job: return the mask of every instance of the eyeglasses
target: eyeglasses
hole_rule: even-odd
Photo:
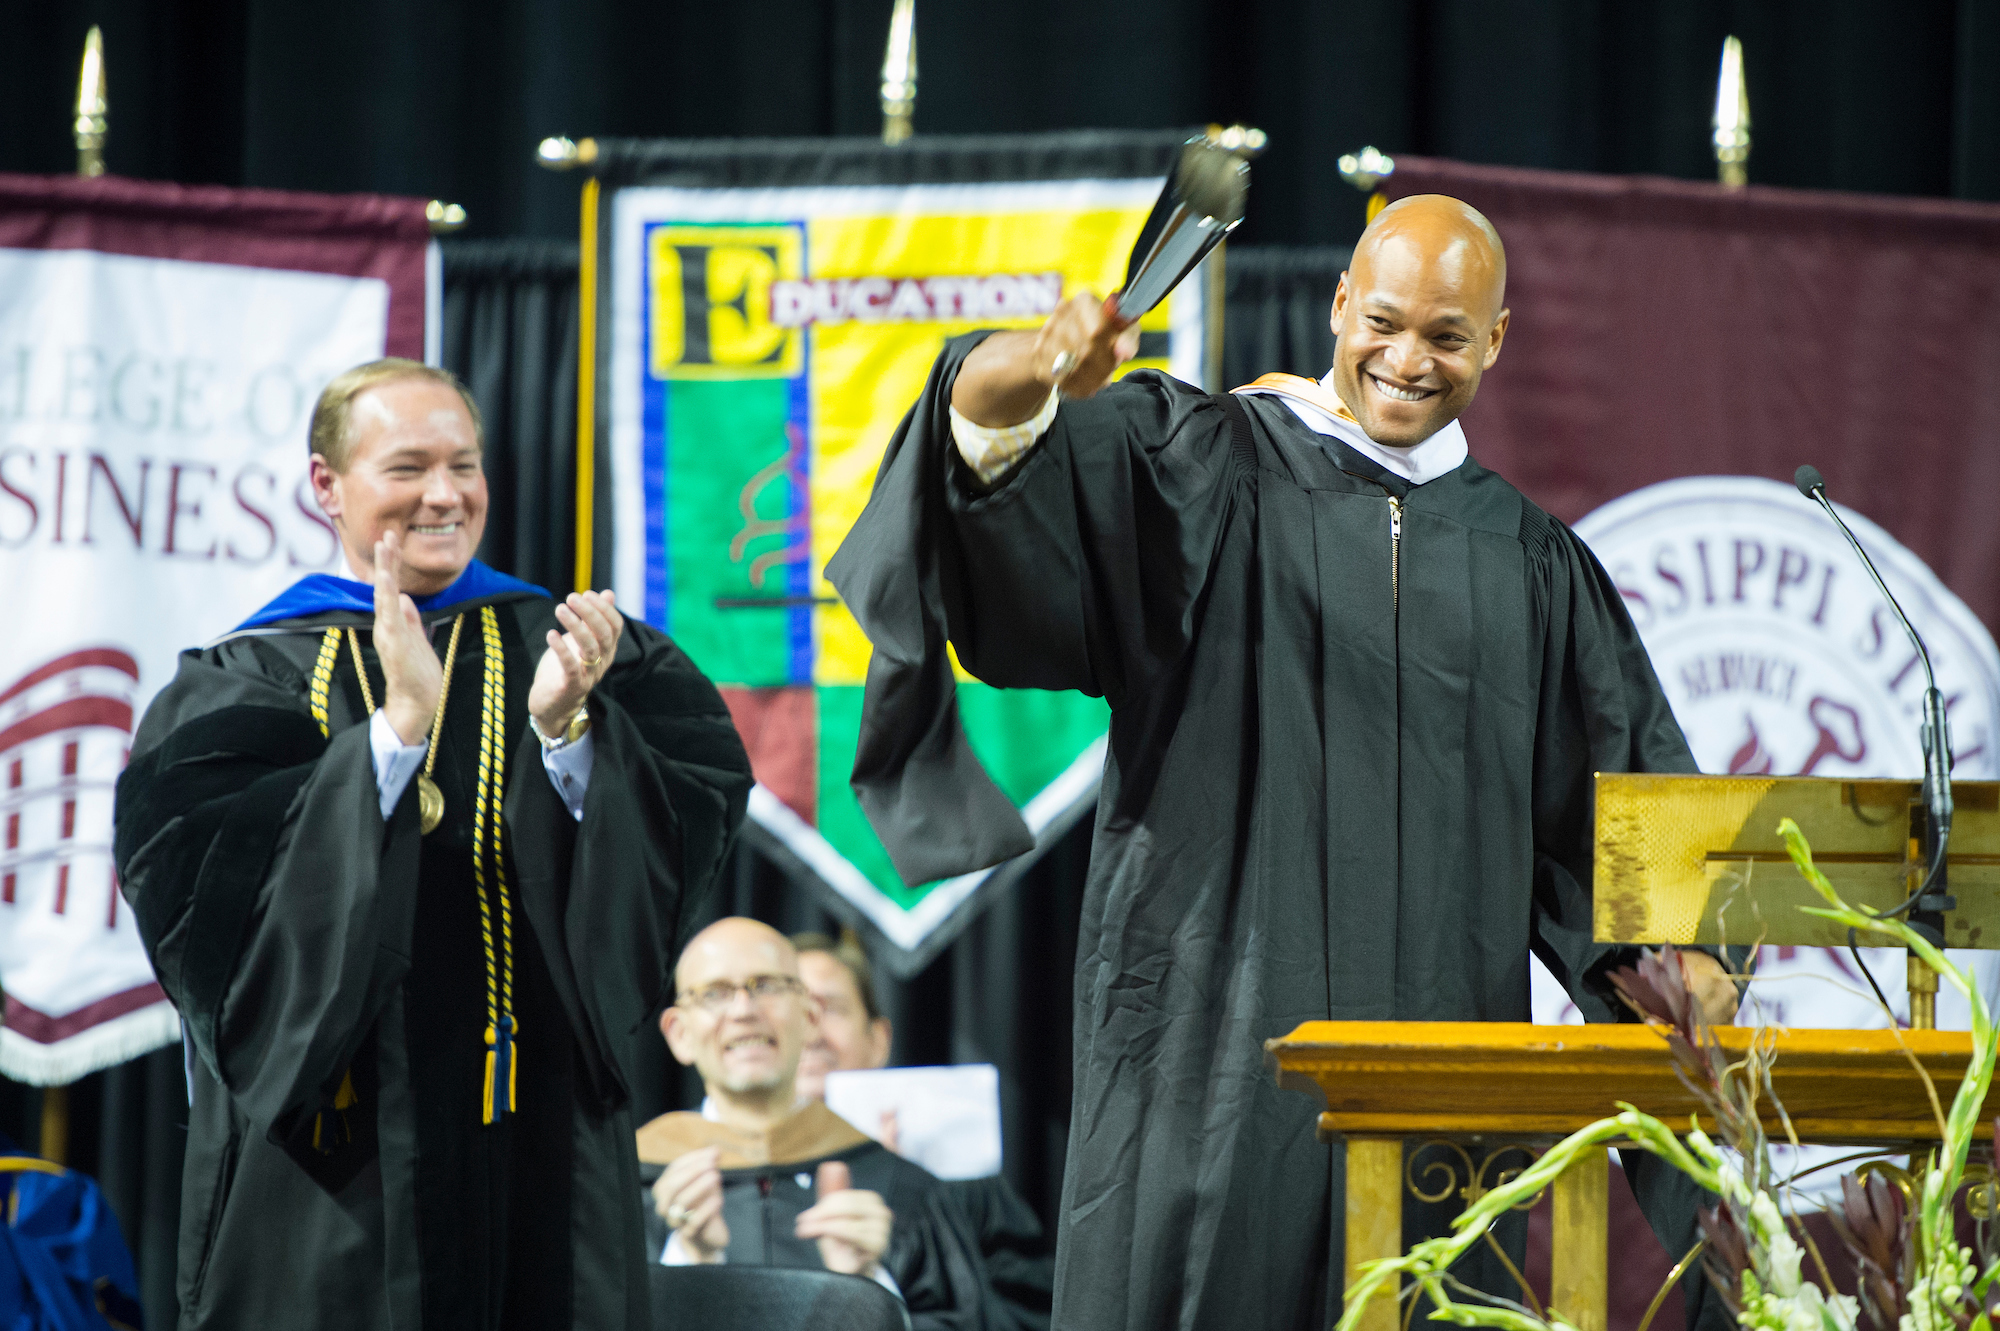
[[[677,1004],[696,1006],[713,1016],[720,1016],[728,1009],[739,991],[747,993],[757,1005],[770,1004],[785,996],[805,993],[804,985],[796,978],[779,975],[759,975],[741,983],[720,981],[695,991],[682,993],[677,998]]]

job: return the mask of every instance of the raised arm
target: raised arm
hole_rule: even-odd
[[[1119,317],[1116,295],[1101,299],[1084,291],[1061,304],[1039,329],[995,333],[965,359],[952,393],[952,408],[977,426],[992,428],[1015,426],[1034,418],[1056,388],[1069,398],[1089,398],[1106,384],[1121,364],[1136,354],[1138,339],[1136,322]]]

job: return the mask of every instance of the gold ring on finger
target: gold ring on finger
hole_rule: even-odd
[[[684,1208],[676,1206],[669,1209],[667,1217],[670,1226],[677,1229],[683,1226],[690,1217],[690,1213]]]
[[[587,668],[594,668],[601,663],[602,657],[581,658],[580,664]]]

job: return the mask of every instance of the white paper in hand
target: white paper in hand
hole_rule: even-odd
[[[981,1178],[999,1173],[1002,1161],[998,1078],[995,1066],[984,1064],[833,1072],[826,1077],[826,1104],[838,1116],[878,1141],[883,1139],[883,1114],[894,1112],[898,1153],[942,1179]]]

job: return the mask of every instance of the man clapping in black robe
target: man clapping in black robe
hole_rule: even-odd
[[[954,709],[949,641],[966,669],[991,684],[1101,694],[1113,710],[1078,954],[1074,1103],[1058,1235],[1054,1325],[1093,1331],[1324,1326],[1339,1297],[1338,1157],[1315,1142],[1315,1105],[1273,1085],[1261,1044],[1308,1020],[1528,1020],[1531,947],[1594,1020],[1614,1017],[1602,975],[1617,956],[1591,936],[1591,781],[1594,771],[1694,771],[1692,759],[1615,587],[1572,532],[1469,457],[1458,421],[1507,336],[1504,250],[1487,221],[1461,201],[1428,195],[1391,204],[1362,236],[1331,311],[1340,348],[1325,383],[1277,375],[1219,397],[1148,371],[1101,389],[1137,341],[1112,301],[1072,298],[1039,330],[964,337],[949,343],[883,462],[869,506],[827,570],[875,646],[853,783],[906,880],[963,872],[1029,848],[1025,827],[969,751]],[[1640,1199],[1676,1258],[1693,1243],[1692,1187],[1646,1160],[1637,1165]],[[1714,958],[1694,955],[1688,974],[1712,1021],[1728,1021],[1736,993]],[[1455,1274],[1495,1294],[1521,1295],[1483,1246]],[[1409,1206],[1412,1228],[1446,1221]]]
[[[826,1269],[876,1280],[905,1300],[914,1331],[970,1331],[1012,1324],[994,1301],[975,1238],[936,1177],[880,1146],[814,1099],[798,1097],[799,1062],[821,1014],[801,978],[797,952],[783,935],[756,920],[728,917],[694,937],[676,967],[676,1000],[661,1017],[661,1029],[676,1060],[701,1072],[706,1094],[701,1112],[666,1113],[638,1132],[639,1159],[659,1171],[648,1196],[649,1248],[668,1266],[719,1263]]]
[[[487,506],[476,408],[449,374],[393,359],[347,371],[322,394],[312,422],[314,492],[339,533],[347,577],[309,576],[222,640],[182,654],[178,674],[147,711],[117,793],[116,852],[121,884],[190,1044],[191,1103],[178,1284],[182,1328],[286,1327],[311,1331],[649,1329],[648,1290],[623,1051],[632,1031],[666,994],[664,962],[745,812],[749,765],[718,693],[666,637],[620,616],[608,592],[551,598],[474,560]]]

